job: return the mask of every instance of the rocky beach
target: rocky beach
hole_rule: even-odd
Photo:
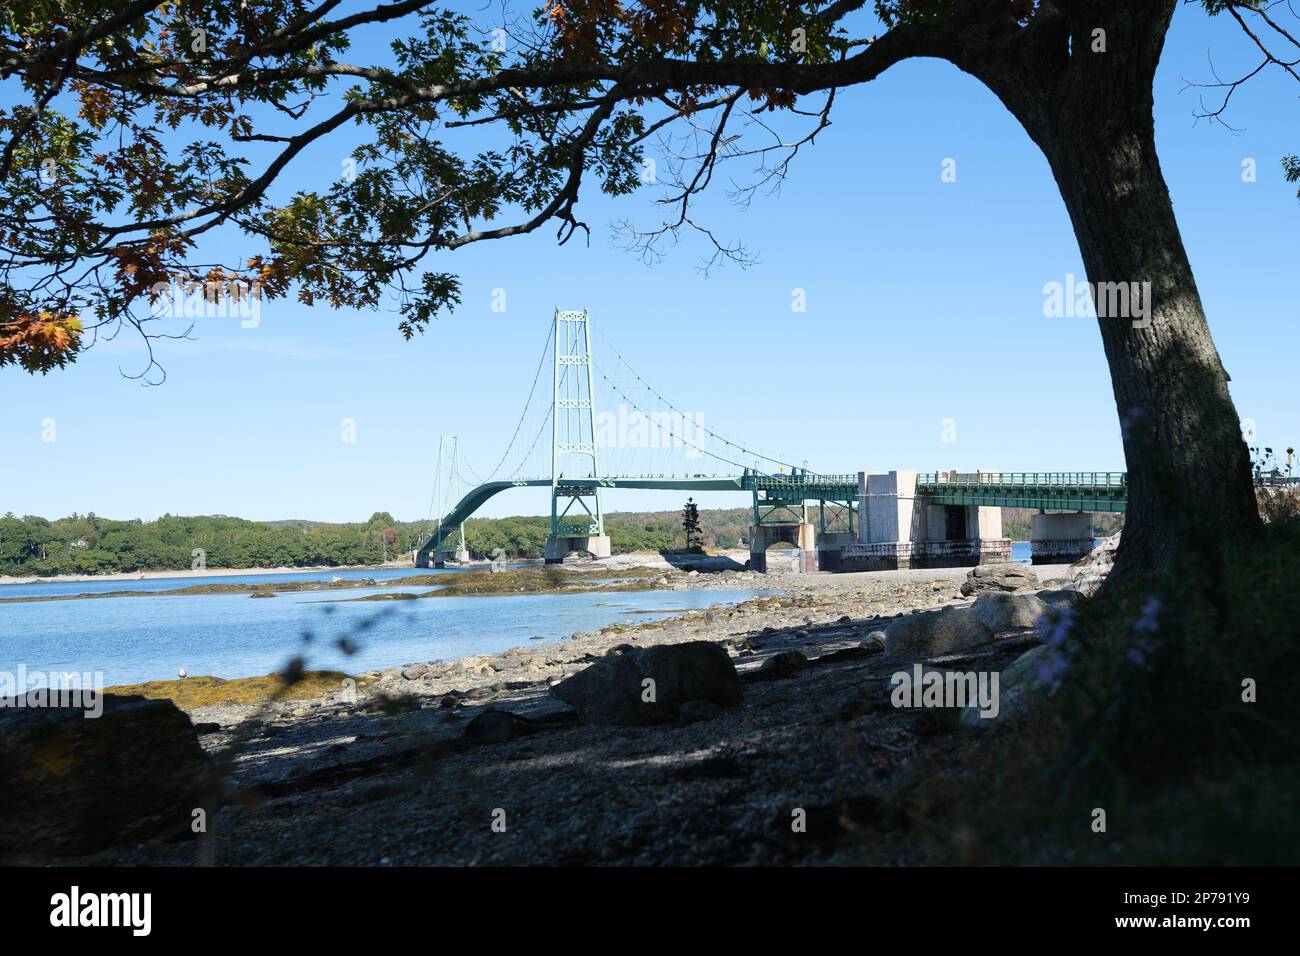
[[[219,781],[201,802],[203,825],[164,839],[114,842],[92,853],[64,851],[63,861],[108,865],[717,864],[907,862],[906,839],[888,860],[865,834],[883,825],[905,831],[908,821],[889,821],[883,798],[951,765],[956,751],[980,736],[984,722],[972,708],[927,710],[891,706],[891,676],[919,664],[926,670],[1001,673],[1001,713],[991,723],[1016,721],[1034,684],[1042,631],[1034,626],[1049,609],[1072,605],[1089,584],[1078,568],[1006,566],[870,573],[759,576],[744,570],[665,570],[652,584],[675,589],[771,586],[771,595],[651,622],[618,625],[565,640],[450,661],[419,662],[315,686],[318,696],[187,708],[203,752],[182,757],[210,767]],[[654,677],[654,701],[637,700],[644,675]]]

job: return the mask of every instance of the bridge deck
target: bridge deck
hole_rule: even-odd
[[[976,473],[938,472],[918,475],[915,494],[927,496],[937,504],[1105,512],[1124,512],[1127,504],[1127,474],[1118,472],[986,472]],[[571,488],[653,489],[692,491],[746,491],[763,494],[766,501],[855,501],[859,490],[858,475],[821,475],[809,472],[771,475],[748,471],[740,475],[646,476],[614,476],[599,478],[564,478],[562,483]],[[474,488],[440,521],[441,528],[455,528],[473,515],[485,502],[506,489],[518,487],[551,487],[550,477],[487,482]],[[436,537],[419,550],[424,558],[436,545]]]
[[[601,488],[683,490],[688,492],[709,491],[744,491],[743,476],[713,476],[697,475],[688,477],[678,476],[617,476],[598,478],[563,478],[563,484],[573,488]],[[471,489],[441,521],[440,526],[448,529],[455,528],[474,514],[485,502],[506,489],[521,487],[550,487],[553,481],[549,477],[487,482]],[[419,555],[424,558],[436,547],[436,536],[419,549]]]

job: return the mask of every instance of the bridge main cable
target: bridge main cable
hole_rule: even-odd
[[[712,451],[676,433],[672,429],[660,422],[658,427],[674,438],[714,459],[734,466],[747,471],[750,466],[744,463],[733,460]],[[645,415],[650,415],[622,390],[597,364],[596,369],[607,384],[635,409]],[[734,447],[744,452],[749,450],[730,441],[724,443],[730,447]],[[782,464],[787,464],[761,455],[759,457]],[[680,414],[684,414],[674,408]]]
[[[696,423],[697,428],[727,446],[764,461],[794,469],[800,467],[793,462],[764,453],[733,441],[701,424]],[[597,328],[597,333],[617,358],[645,388],[671,410],[685,417],[689,414],[676,406],[645,380],[631,365],[602,331]],[[648,414],[622,391],[597,364],[603,378],[631,404],[644,414]],[[733,465],[737,463],[720,456],[712,455],[717,459]],[[708,454],[707,450],[691,445]],[[739,467],[749,467],[747,464]]]

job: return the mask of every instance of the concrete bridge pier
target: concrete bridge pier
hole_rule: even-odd
[[[588,552],[596,560],[611,557],[610,539],[608,535],[574,535],[572,536],[548,536],[545,543],[544,558],[546,564],[560,564],[568,554],[574,551]]]
[[[802,523],[759,525],[750,527],[750,569],[763,573],[767,572],[767,548],[779,542],[788,544],[799,551],[798,569],[802,574],[818,570],[818,558],[816,525],[809,522]]]
[[[1061,564],[1072,563],[1090,553],[1094,546],[1092,515],[1088,513],[1049,513],[1041,512],[1031,517],[1031,564]]]
[[[1010,541],[1002,536],[1000,508],[975,505],[942,503],[916,492],[917,473],[902,470],[881,474],[859,474],[859,539],[843,548],[840,569],[850,571],[867,571],[967,566],[1010,561]]]
[[[470,560],[470,553],[466,550],[459,550],[454,552],[445,552],[437,553],[434,558],[433,563],[433,568],[444,568],[448,560],[457,564],[467,564]]]

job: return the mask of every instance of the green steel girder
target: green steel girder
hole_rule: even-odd
[[[797,470],[791,474],[769,475],[747,470],[741,477],[745,490],[763,491],[769,500],[779,499],[804,501],[817,499],[832,500],[856,500],[859,485],[857,475],[820,475],[803,470]]]
[[[756,498],[754,502],[754,526],[799,524],[807,522],[807,511],[802,502],[794,503],[786,501],[772,501]]]
[[[918,476],[915,494],[927,496],[936,504],[1123,513],[1127,504],[1127,473],[1100,472],[994,473],[931,473]]]
[[[1006,493],[966,494],[945,493],[931,496],[927,493],[927,497],[936,504],[1049,510],[1122,513],[1126,512],[1126,501],[1122,499],[1097,497],[1076,497],[1048,494],[1031,495]]]
[[[852,533],[856,530],[855,519],[857,512],[857,501],[852,499],[839,500],[829,499],[819,499],[818,505],[819,523],[819,533],[825,533],[831,531],[843,531]],[[837,518],[845,516],[847,527],[840,529],[831,527]]]
[[[815,502],[818,510],[818,521],[821,532],[827,531],[827,505],[831,506],[831,521],[838,515],[847,515],[847,531],[853,531],[859,484],[857,475],[819,475],[805,470],[797,469],[790,474],[769,475],[747,470],[741,477],[742,486],[753,493],[753,510],[755,526],[808,522],[808,506]]]

